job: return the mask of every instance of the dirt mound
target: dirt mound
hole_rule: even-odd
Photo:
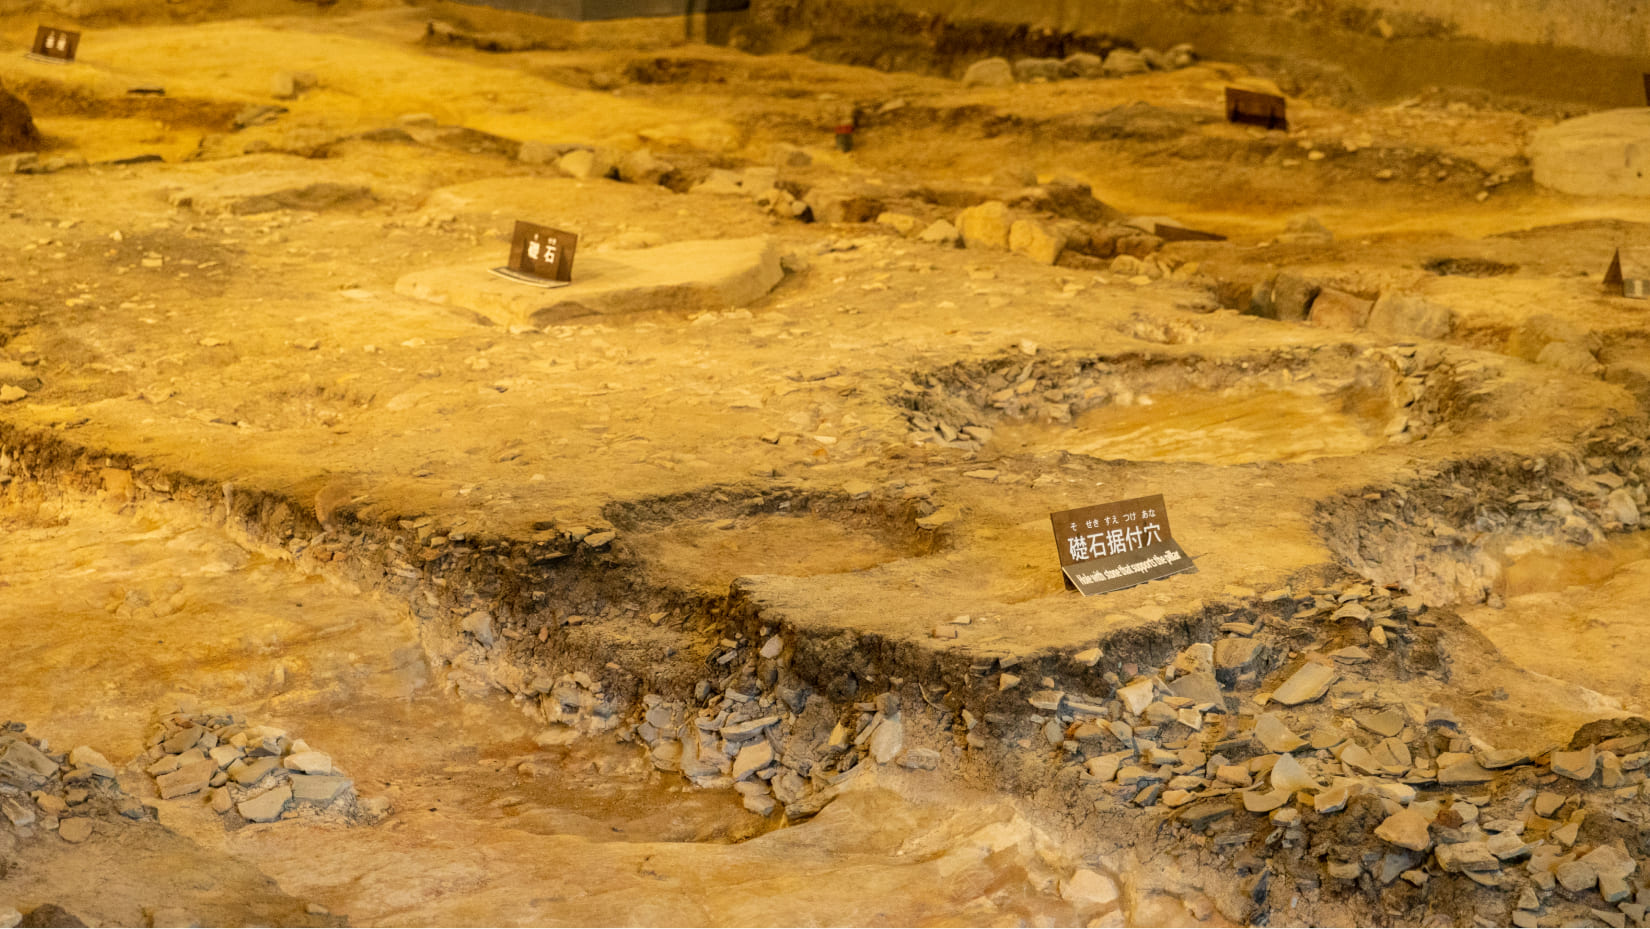
[[[23,101],[0,86],[0,153],[9,153],[23,151],[33,151],[39,148],[40,136],[28,107]]]

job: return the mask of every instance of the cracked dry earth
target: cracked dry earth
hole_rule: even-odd
[[[0,180],[0,642],[0,920],[64,911],[89,924],[1221,924],[1642,925],[1650,902],[1644,656],[1648,365],[1641,308],[1599,288],[1611,248],[1650,242],[1629,201],[1565,196],[1533,184],[1522,151],[1556,117],[1435,95],[1353,111],[1292,99],[1290,134],[1221,123],[1219,88],[1250,76],[1230,64],[1001,88],[646,39],[491,54],[455,9],[344,5],[324,15],[205,16],[195,23],[148,22],[141,8],[88,25],[74,66],[23,60],[35,17],[0,17],[0,81],[28,103],[46,142]],[[1089,600],[1063,589],[1049,512],[1161,492],[1196,571]],[[492,278],[518,217],[581,235],[574,286],[542,292]],[[845,102],[861,113],[856,151],[836,152],[828,130]],[[1186,243],[1155,235],[1161,215],[1228,238]]]

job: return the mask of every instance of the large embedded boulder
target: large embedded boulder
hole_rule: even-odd
[[[1536,183],[1562,192],[1586,196],[1623,196],[1650,197],[1650,120],[1650,108],[1637,107],[1589,114],[1537,131],[1532,137],[1527,151]]]

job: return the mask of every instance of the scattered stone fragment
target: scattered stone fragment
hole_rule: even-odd
[[[1480,766],[1475,760],[1469,758],[1454,763],[1445,768],[1441,768],[1438,773],[1438,784],[1446,786],[1455,786],[1488,782],[1494,779],[1494,775]]]
[[[1510,833],[1498,833],[1485,841],[1486,848],[1498,859],[1504,861],[1515,860],[1529,854],[1533,846],[1522,841],[1517,834]]]
[[[1579,860],[1561,863],[1553,872],[1559,884],[1572,893],[1577,893],[1594,888],[1598,882],[1598,874],[1591,864]]]
[[[770,765],[774,760],[774,749],[771,743],[764,739],[746,746],[740,750],[734,760],[730,774],[734,781],[740,781],[753,775],[758,771]]]
[[[1527,752],[1513,749],[1499,750],[1495,748],[1478,752],[1476,756],[1479,763],[1483,768],[1491,770],[1498,770],[1528,763],[1530,759]]]
[[[1108,876],[1089,869],[1079,869],[1067,880],[1062,882],[1059,888],[1061,899],[1079,907],[1109,907],[1119,899],[1119,888],[1115,881]]]
[[[1342,763],[1353,770],[1365,774],[1380,774],[1380,765],[1369,751],[1356,743],[1349,743],[1342,750],[1339,757]]]
[[[1579,836],[1580,823],[1573,821],[1550,832],[1548,837],[1564,847],[1569,847],[1575,844]]]
[[[286,757],[282,765],[288,769],[306,774],[321,775],[333,774],[334,769],[331,757],[325,753],[314,751],[296,751]]]
[[[893,761],[903,749],[903,725],[898,717],[885,717],[872,734],[869,745],[872,756],[879,764],[886,764]]]
[[[773,813],[776,807],[776,800],[769,793],[745,793],[742,802],[744,808],[756,815],[765,817]]]
[[[1314,809],[1320,814],[1326,814],[1338,812],[1345,808],[1351,794],[1351,785],[1343,781],[1328,789],[1319,792],[1313,797]]]
[[[960,240],[960,234],[955,225],[948,221],[942,219],[932,223],[916,236],[918,240],[929,244],[948,246],[956,246]]]
[[[1149,70],[1149,66],[1141,53],[1127,49],[1118,48],[1111,51],[1104,59],[1103,68],[1104,74],[1109,77],[1120,77],[1144,73]]]
[[[1331,749],[1345,742],[1347,737],[1344,732],[1319,726],[1309,734],[1311,749],[1318,750]]]
[[[241,816],[251,822],[272,822],[280,818],[292,796],[292,787],[287,784],[281,784],[255,797],[240,802],[237,807]]]
[[[1362,715],[1355,718],[1357,723],[1364,728],[1379,735],[1389,738],[1399,735],[1403,730],[1406,721],[1404,715],[1396,709],[1388,709],[1376,714]]]
[[[1352,881],[1360,877],[1363,872],[1361,864],[1354,862],[1329,862],[1327,871],[1331,877],[1342,880]]]
[[[1316,781],[1293,755],[1280,755],[1271,768],[1270,779],[1273,789],[1294,792],[1315,790],[1319,787]]]
[[[1256,790],[1243,791],[1242,796],[1245,809],[1253,813],[1268,813],[1281,807],[1290,801],[1294,794],[1291,790],[1280,789],[1267,792],[1263,792]]]
[[[937,751],[925,748],[913,748],[907,750],[900,755],[898,764],[904,768],[919,770],[935,770],[939,766],[940,756]]]
[[[328,803],[345,793],[352,786],[348,777],[315,775],[294,775],[290,778],[293,800]]]
[[[279,767],[279,760],[271,755],[250,760],[243,759],[231,764],[227,770],[228,777],[239,785],[250,787]]]
[[[1272,700],[1287,706],[1292,706],[1317,700],[1324,696],[1338,676],[1334,670],[1324,665],[1309,661],[1273,692]]]
[[[1593,747],[1589,746],[1581,751],[1552,752],[1550,765],[1553,773],[1573,780],[1584,781],[1589,780],[1597,769],[1597,757]]]
[[[1456,873],[1475,871],[1491,871],[1500,868],[1499,859],[1489,851],[1484,842],[1471,841],[1439,845],[1436,849],[1435,854],[1441,867],[1447,872]]]
[[[968,67],[961,80],[965,87],[979,86],[996,87],[1008,86],[1014,83],[1014,73],[1012,65],[1005,58],[995,57],[975,62]]]
[[[1020,220],[1013,223],[1009,231],[1008,244],[1009,249],[1041,264],[1054,265],[1067,245],[1067,237],[1032,220]]]
[[[58,828],[58,835],[65,841],[76,844],[86,841],[93,833],[93,820],[83,817],[74,817],[60,820]]]
[[[1416,809],[1404,809],[1387,817],[1375,830],[1376,836],[1394,845],[1414,851],[1425,851],[1431,846],[1432,840],[1429,829],[1430,820]]]
[[[1287,725],[1274,714],[1268,713],[1260,716],[1256,721],[1253,734],[1270,753],[1291,753],[1308,744],[1288,729]]]
[[[162,799],[172,799],[194,793],[206,788],[219,769],[215,763],[208,759],[204,759],[189,764],[170,773],[161,775],[155,779]]]
[[[1551,791],[1541,791],[1536,796],[1533,806],[1534,812],[1539,816],[1546,818],[1551,818],[1565,802],[1565,796]]]
[[[1624,879],[1633,874],[1637,867],[1635,860],[1625,852],[1613,845],[1601,845],[1579,859],[1590,865],[1601,876],[1610,876]]]
[[[1222,672],[1240,673],[1250,668],[1257,659],[1261,646],[1255,639],[1241,637],[1228,637],[1216,642],[1214,662],[1217,673]]]
[[[1090,758],[1085,764],[1085,770],[1091,778],[1107,784],[1116,778],[1123,756],[1116,754]]]
[[[1004,249],[1008,247],[1010,222],[1008,207],[1001,201],[988,201],[962,211],[957,222],[963,244],[969,248],[986,247]]]
[[[25,741],[15,740],[6,744],[0,751],[0,782],[24,789],[37,789],[58,771],[60,765]]]
[[[116,771],[113,765],[100,753],[87,746],[79,746],[71,751],[69,755],[69,762],[72,767],[88,769],[96,776],[111,779],[116,778]]]

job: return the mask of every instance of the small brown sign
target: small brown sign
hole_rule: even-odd
[[[1116,591],[1194,568],[1194,564],[1172,537],[1162,494],[1053,513],[1051,519],[1062,568],[1069,584],[1086,596]]]
[[[519,281],[545,287],[569,284],[578,237],[573,233],[518,220],[514,228],[507,267],[494,269],[495,273]]]
[[[1286,99],[1280,96],[1228,87],[1225,92],[1227,118],[1229,122],[1256,125],[1267,129],[1285,130],[1289,128],[1286,112]]]
[[[1634,299],[1650,299],[1650,249],[1628,249],[1626,256],[1619,247],[1615,253],[1603,279],[1603,284],[1607,293]]]
[[[74,61],[77,53],[81,33],[42,25],[37,28],[37,32],[31,51],[31,56],[38,59],[66,63]]]

